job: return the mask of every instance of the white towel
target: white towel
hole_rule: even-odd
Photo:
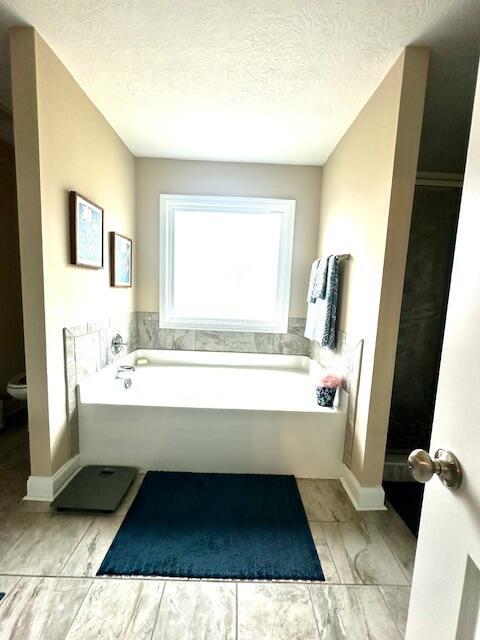
[[[319,298],[325,300],[327,284],[328,262],[330,256],[322,257],[314,261],[311,268],[308,292],[307,297],[307,303],[315,303]]]

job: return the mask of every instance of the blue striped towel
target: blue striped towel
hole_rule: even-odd
[[[321,346],[333,350],[336,346],[336,325],[339,273],[339,261],[337,256],[329,256],[327,270],[325,299],[319,298],[314,302],[308,302],[305,336],[310,339],[319,342]]]

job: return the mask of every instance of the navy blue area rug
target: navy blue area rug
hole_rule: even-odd
[[[294,476],[218,474],[163,472],[148,472],[139,491],[96,575],[130,575],[196,578],[257,579],[272,580],[308,580],[323,581],[324,577]]]

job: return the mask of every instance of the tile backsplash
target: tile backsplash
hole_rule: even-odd
[[[291,355],[310,355],[310,341],[303,336],[305,328],[305,318],[289,318],[288,333],[284,334],[255,333],[251,332],[229,331],[179,330],[159,328],[159,318],[157,312],[137,312],[138,334],[138,348],[149,349],[161,349],[241,352],[282,354]]]
[[[64,329],[65,370],[67,393],[67,411],[70,434],[71,455],[78,453],[78,424],[76,386],[85,377],[98,371],[127,353],[139,349],[156,349],[196,351],[220,351],[309,356],[325,368],[332,369],[344,375],[349,396],[344,461],[349,467],[353,440],[357,396],[363,340],[352,346],[343,331],[338,332],[337,349],[333,352],[321,347],[317,342],[312,342],[304,337],[305,318],[289,318],[288,333],[282,334],[243,332],[162,329],[158,325],[159,321],[158,312],[131,312],[106,319],[82,324]],[[128,344],[117,357],[111,352],[111,340],[118,332]]]
[[[323,368],[332,370],[344,376],[345,380],[345,390],[348,394],[347,420],[343,461],[350,469],[354,437],[357,402],[363,347],[363,340],[351,341],[345,332],[337,331],[336,351],[332,351],[323,347],[316,341],[311,342],[311,358],[320,364]]]
[[[138,348],[138,337],[136,312],[132,312],[115,316],[98,321],[86,323],[64,329],[64,343],[66,390],[66,405],[70,438],[70,447],[72,456],[78,453],[78,424],[76,386],[83,378],[96,372],[108,365],[116,358],[122,357],[126,351],[130,352]],[[123,338],[128,344],[128,348],[124,350],[117,357],[113,354],[110,347],[112,338],[117,333],[121,334]]]

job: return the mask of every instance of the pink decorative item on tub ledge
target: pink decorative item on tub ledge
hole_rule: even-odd
[[[320,384],[316,386],[316,390],[317,402],[319,406],[331,408],[333,405],[337,389],[343,386],[344,378],[332,373],[328,373],[320,379]]]

